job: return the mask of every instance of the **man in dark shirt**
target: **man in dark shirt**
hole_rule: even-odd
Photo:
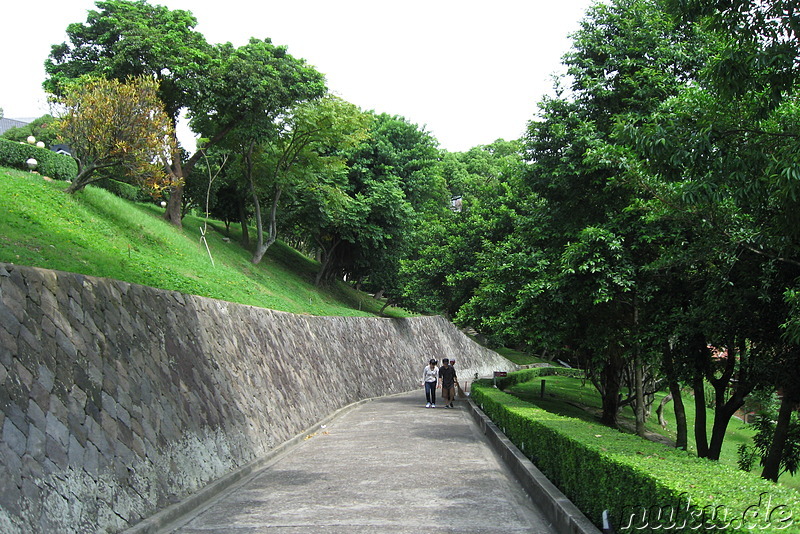
[[[442,393],[442,396],[445,402],[445,407],[454,408],[453,401],[455,397],[455,385],[457,382],[456,370],[449,363],[449,359],[445,358],[442,361],[442,365],[439,369],[439,376]]]

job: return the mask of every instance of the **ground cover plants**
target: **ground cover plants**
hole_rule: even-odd
[[[227,241],[223,224],[211,222],[211,231],[206,234],[213,262],[200,240],[203,220],[193,216],[185,216],[183,230],[166,223],[161,216],[163,211],[153,203],[134,203],[121,199],[102,189],[91,187],[76,195],[65,195],[66,182],[46,182],[36,174],[0,167],[0,206],[0,261],[117,279],[133,283],[283,311],[316,315],[370,316],[377,314],[384,304],[339,282],[324,288],[316,288],[313,283],[318,264],[279,242],[261,264],[255,267],[250,261],[250,252],[239,245],[235,231]],[[383,315],[406,316],[406,312],[396,308],[387,308]]]

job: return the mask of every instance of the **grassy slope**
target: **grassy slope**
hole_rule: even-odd
[[[588,381],[583,385],[581,380],[567,377],[547,376],[545,387],[545,398],[540,398],[541,378],[509,388],[508,392],[553,413],[598,423],[600,418],[575,405],[586,406],[599,412],[601,408],[601,400],[597,391]],[[721,453],[720,462],[736,467],[738,458],[737,449],[740,444],[752,444],[753,430],[735,417],[729,424]],[[646,421],[646,430],[668,437],[673,444],[676,438],[674,410],[671,402],[666,405],[664,416],[669,426],[666,430],[659,426],[655,409],[666,394],[661,392],[656,394],[656,398],[650,418]],[[693,430],[695,419],[693,398],[686,396],[684,400],[689,431],[689,451],[695,451]],[[784,485],[800,490],[800,474],[793,477],[788,473],[781,476],[779,480]],[[631,427],[635,426],[635,419],[632,408],[624,407],[619,418]],[[709,439],[713,422],[713,410],[707,410],[708,432]],[[753,471],[760,472],[760,468],[756,466]]]
[[[200,239],[203,220],[186,216],[182,231],[164,222],[156,206],[127,202],[101,189],[91,187],[73,196],[63,194],[64,182],[46,182],[37,175],[0,167],[0,261],[112,278],[149,286],[289,312],[318,315],[368,316],[377,314],[382,303],[341,283],[321,290],[313,285],[316,263],[279,242],[274,245],[259,265],[250,263],[250,253],[239,245],[235,234],[229,242],[223,241],[223,234],[210,228],[207,237],[214,265]],[[388,308],[384,314],[392,316],[408,316],[403,310]]]

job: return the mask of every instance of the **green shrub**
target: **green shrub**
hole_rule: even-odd
[[[619,532],[686,532],[711,529],[717,532],[747,532],[750,525],[761,531],[777,531],[786,526],[783,532],[800,532],[800,497],[795,491],[764,480],[754,475],[659,444],[603,426],[553,414],[492,387],[491,379],[473,383],[471,397],[503,431],[571,501],[575,503],[596,525],[600,525],[603,510],[608,509]],[[504,386],[565,370],[554,368],[538,368],[509,374],[499,385]],[[796,514],[796,524],[791,524],[792,514]]]
[[[92,185],[106,190],[121,198],[135,202],[147,202],[152,200],[151,196],[136,186],[109,178],[105,178],[92,183]]]
[[[73,158],[67,155],[57,154],[46,148],[41,148],[29,144],[0,139],[0,165],[23,170],[27,170],[26,161],[30,158],[36,159],[38,163],[36,171],[45,176],[60,180],[71,181],[77,176],[78,169],[77,164]]]

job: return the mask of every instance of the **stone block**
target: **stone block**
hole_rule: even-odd
[[[116,418],[117,406],[115,399],[108,393],[104,390],[105,391],[101,391],[101,404],[102,410],[108,414],[111,418]]]
[[[45,452],[47,459],[54,464],[55,468],[51,473],[59,473],[68,467],[69,463],[67,446],[61,443],[59,439],[49,435],[46,435]]]
[[[0,329],[5,330],[11,338],[15,338],[18,336],[21,325],[21,319],[17,317],[13,310],[0,301]]]
[[[71,436],[74,436],[80,444],[85,444],[88,438],[88,431],[85,422],[88,416],[86,416],[84,412],[74,412],[70,411],[68,418],[68,426]]]
[[[88,441],[84,450],[84,459],[83,468],[89,475],[95,476],[99,474],[99,459],[100,453],[96,446],[90,441]]]
[[[21,477],[18,485],[12,473],[0,461],[0,509],[11,515],[17,516],[21,515]]]
[[[68,335],[65,333],[65,329],[57,328],[55,338],[57,347],[61,350],[70,361],[75,360],[78,354],[77,349]],[[66,331],[71,333],[71,328]]]
[[[113,441],[117,439],[118,430],[117,421],[108,413],[104,411],[101,411],[100,416],[100,424],[109,439]]]
[[[69,436],[68,457],[69,465],[76,469],[81,469],[84,463],[85,449],[74,436]]]
[[[14,358],[18,353],[18,345],[16,336],[13,336],[4,329],[2,323],[0,323],[0,362],[7,368],[12,367]]]
[[[34,376],[32,372],[28,369],[19,361],[17,361],[15,367],[15,372],[18,379],[30,390],[34,380]]]
[[[11,419],[5,419],[2,429],[2,437],[5,444],[16,453],[18,457],[22,457],[25,452],[27,444],[27,438],[26,433],[28,429],[27,425],[24,432],[15,425]]]
[[[38,381],[33,384],[29,393],[30,400],[34,401],[42,411],[49,411],[50,401],[50,393],[42,386],[41,382]]]
[[[77,384],[73,384],[72,388],[70,389],[70,393],[68,409],[72,412],[82,411],[85,407],[87,400],[87,395],[83,389]]]
[[[46,413],[41,408],[39,404],[32,398],[29,400],[26,414],[31,426],[33,426],[44,432],[46,429]]]
[[[65,424],[52,413],[48,413],[46,416],[46,434],[58,442],[62,447],[66,447],[69,442],[69,430]]]
[[[69,415],[69,411],[62,400],[55,395],[51,395],[50,400],[49,410],[49,414],[51,414],[59,421],[65,424]]]
[[[45,365],[40,365],[37,370],[37,377],[39,382],[46,391],[51,391],[54,383],[54,375],[50,368]]]
[[[28,327],[30,326],[35,328],[32,323],[20,325],[19,332],[18,343],[20,346],[20,352],[30,356],[23,361],[27,364],[31,365],[38,364],[38,355],[42,352],[41,337],[36,333],[31,331]],[[23,351],[22,348],[26,346],[30,349],[27,351]]]
[[[36,427],[33,426],[29,428],[29,433],[26,446],[26,454],[40,462],[44,460],[46,451],[46,435],[43,431]]]

